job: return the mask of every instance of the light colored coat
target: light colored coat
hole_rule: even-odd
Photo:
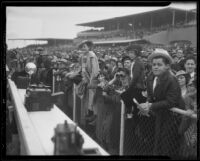
[[[82,71],[83,81],[84,79],[87,83],[88,81],[88,86],[92,84],[96,83],[96,78],[100,71],[98,60],[98,59],[94,52],[92,51],[88,51],[90,52],[86,54],[88,55],[82,55],[80,60]],[[96,89],[89,89],[87,88],[84,96],[83,97],[82,101],[81,118],[81,122],[84,126],[85,122],[85,117],[87,113],[88,110],[90,110],[94,112],[94,114],[97,114],[97,108],[96,110],[93,106],[93,102],[94,96],[96,92]]]

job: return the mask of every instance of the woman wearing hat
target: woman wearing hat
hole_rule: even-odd
[[[98,59],[94,52],[92,51],[93,43],[94,42],[88,41],[83,41],[79,46],[79,50],[80,48],[83,54],[80,58],[80,61],[82,73],[82,81],[86,83],[88,87],[91,85],[95,86],[95,81],[96,83],[98,82],[94,80],[96,80],[100,70],[99,67]],[[97,114],[97,108],[96,110],[93,106],[93,98],[95,93],[95,89],[91,89],[87,88],[83,97],[83,109],[81,109],[81,122],[84,126],[85,122],[85,118],[86,116],[90,117],[89,120],[94,120]]]
[[[187,93],[187,85],[189,81],[189,73],[188,75],[185,71],[181,70],[177,72],[176,75],[177,78],[180,86],[181,88],[182,97],[185,98],[185,97]]]
[[[178,82],[176,78],[170,71],[170,64],[172,63],[172,59],[166,50],[160,49],[156,49],[148,58],[152,65],[152,73],[148,76],[147,81],[147,89],[148,99],[147,97],[148,102],[140,104],[139,106],[142,112],[150,113],[150,117],[155,117],[155,124],[151,126],[155,126],[155,133],[153,151],[153,155],[163,155],[172,157],[177,156],[179,148],[178,126],[175,120],[177,119],[169,109],[173,107],[183,108],[184,104],[181,94],[181,90]]]

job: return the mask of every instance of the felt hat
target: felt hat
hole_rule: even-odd
[[[85,40],[81,42],[78,46],[79,49],[81,49],[85,43],[90,49],[93,45],[93,42],[88,40]]]
[[[181,75],[186,75],[187,73],[185,71],[181,70],[176,72],[176,77],[180,76]]]
[[[167,51],[163,49],[157,48],[157,50],[156,48],[154,52],[153,50],[153,52],[150,56],[149,54],[148,60],[151,61],[152,61],[153,58],[158,57],[163,57],[167,59],[168,59],[169,63],[172,64],[173,60],[172,58]]]
[[[35,50],[39,51],[43,51],[44,49],[41,47],[39,47]]]

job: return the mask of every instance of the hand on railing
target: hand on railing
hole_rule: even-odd
[[[189,109],[187,110],[186,111],[185,116],[192,117],[193,114],[195,114],[193,110]]]
[[[136,104],[138,109],[139,109],[138,115],[140,116],[143,115],[149,117],[150,117],[149,112],[149,108],[150,110],[151,103],[148,102],[139,104],[135,98],[133,100]]]
[[[185,116],[195,119],[197,119],[197,114],[192,110],[184,110],[177,108],[174,107],[174,108],[169,109],[171,110],[171,111]]]
[[[145,116],[150,117],[150,115],[146,112],[145,112],[142,110],[141,109],[138,113],[139,116]]]
[[[149,110],[151,106],[151,103],[146,102],[146,103],[139,104],[136,99],[134,99],[132,100],[136,103],[137,107],[141,112],[138,113],[139,115],[143,114],[147,116],[148,114],[149,116],[149,111],[151,110]],[[174,108],[169,109],[173,112],[189,117],[195,119],[197,119],[197,114],[192,110],[187,110],[187,111],[177,108],[174,107]]]

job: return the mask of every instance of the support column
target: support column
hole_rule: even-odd
[[[151,17],[150,26],[150,30],[152,30],[153,22],[152,18],[152,14],[151,13]]]
[[[119,30],[120,24],[121,23],[117,22],[117,30]]]
[[[188,14],[186,10],[185,19],[185,24],[187,24],[187,16]]]
[[[172,25],[174,28],[175,20],[175,10],[172,11],[173,14],[172,17],[173,15],[172,20]]]

